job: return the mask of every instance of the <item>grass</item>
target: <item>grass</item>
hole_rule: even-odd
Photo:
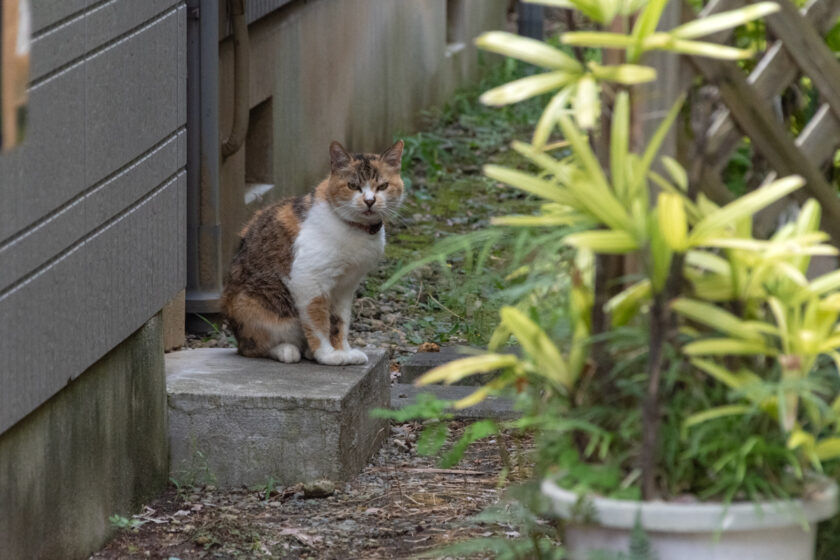
[[[493,215],[534,212],[539,204],[532,198],[483,176],[480,166],[491,163],[526,169],[529,165],[508,147],[513,139],[528,139],[545,102],[542,98],[504,108],[484,107],[477,99],[483,91],[527,74],[530,67],[509,59],[502,63],[484,67],[485,78],[476,86],[458,91],[446,105],[423,114],[423,131],[410,135],[399,135],[406,143],[403,159],[403,177],[406,184],[406,198],[401,212],[402,220],[390,227],[385,265],[367,281],[365,295],[376,299],[390,297],[412,302],[405,311],[403,327],[410,343],[418,344],[427,341],[484,345],[497,324],[499,306],[526,293],[522,284],[539,280],[534,270],[524,273],[522,267],[548,258],[552,266],[542,268],[556,279],[557,253],[562,251],[556,234],[546,237],[546,232],[495,228],[488,224]]]

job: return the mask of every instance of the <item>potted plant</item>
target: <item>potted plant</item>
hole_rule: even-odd
[[[524,412],[516,427],[535,430],[543,493],[553,502],[553,513],[566,520],[566,546],[574,559],[584,559],[597,550],[625,551],[636,519],[648,534],[654,552],[663,560],[750,558],[812,559],[816,523],[837,513],[837,485],[822,475],[824,463],[840,457],[840,353],[840,270],[809,280],[805,275],[812,256],[838,254],[819,230],[820,205],[809,199],[796,219],[765,240],[752,236],[753,215],[804,185],[796,175],[776,180],[720,208],[699,192],[695,180],[675,159],[656,156],[683,103],[679,100],[646,144],[639,138],[633,86],[657,78],[654,69],[639,64],[647,51],[654,50],[731,59],[749,57],[750,52],[696,40],[703,36],[749,22],[778,9],[769,1],[690,22],[669,31],[656,31],[668,0],[541,0],[544,4],[577,8],[595,22],[616,29],[633,20],[628,33],[585,31],[565,33],[560,40],[567,45],[621,49],[624,62],[610,65],[582,56],[577,58],[549,44],[498,32],[485,34],[476,41],[483,47],[548,69],[485,93],[484,102],[502,105],[556,90],[537,125],[531,143],[514,142],[513,148],[531,164],[532,171],[486,165],[485,175],[546,200],[539,215],[498,217],[496,225],[566,229],[566,243],[576,251],[568,302],[568,338],[558,341],[535,321],[538,298],[524,299],[520,305],[503,308],[488,353],[455,361],[427,373],[418,383],[454,382],[479,372],[500,371],[494,379],[455,405],[465,408],[500,390],[515,390]],[[631,263],[621,279],[599,276],[606,258],[619,254]],[[609,150],[600,160],[593,149],[602,113],[610,118],[599,139]],[[512,337],[523,348],[520,357],[498,352]],[[558,126],[564,142],[548,142]]]

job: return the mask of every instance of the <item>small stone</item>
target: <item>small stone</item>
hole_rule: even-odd
[[[210,538],[206,535],[198,535],[194,540],[195,543],[201,545],[205,545],[209,543],[210,542]]]
[[[335,485],[331,480],[321,479],[323,480],[318,480],[305,484],[303,488],[305,498],[324,498],[332,495],[335,491]]]

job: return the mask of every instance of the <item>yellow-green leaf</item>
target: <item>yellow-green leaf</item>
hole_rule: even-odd
[[[616,97],[613,112],[610,140],[610,168],[613,186],[619,198],[623,198],[626,194],[625,177],[627,170],[627,159],[629,139],[629,95],[627,91],[620,91]]]
[[[740,49],[712,43],[686,40],[680,39],[675,39],[667,44],[666,50],[678,53],[683,54],[713,58],[721,60],[737,60],[746,59],[752,57],[754,53],[750,50]]]
[[[694,414],[688,417],[683,424],[683,428],[686,429],[707,421],[723,417],[735,415],[743,415],[752,411],[752,407],[745,405],[726,405],[709,409],[699,413]]]
[[[578,81],[576,93],[573,104],[575,117],[579,126],[586,130],[594,127],[600,115],[600,109],[599,88],[594,78],[590,75],[586,75]]]
[[[582,71],[582,66],[576,59],[542,41],[525,37],[511,33],[499,31],[491,31],[482,34],[475,40],[475,44],[482,49],[518,59],[551,70],[561,70],[574,74]]]
[[[531,174],[497,165],[485,165],[483,171],[486,176],[496,180],[510,185],[519,189],[536,195],[542,198],[556,202],[568,206],[576,206],[576,201],[568,190],[548,181],[538,178]]]
[[[429,371],[416,380],[415,384],[419,386],[442,382],[451,384],[471,375],[492,371],[513,366],[519,362],[515,355],[503,354],[496,354],[491,353],[463,358],[450,362]]]
[[[731,276],[731,267],[728,261],[717,255],[706,251],[691,251],[687,253],[686,260],[687,264],[720,275]]]
[[[786,445],[790,449],[796,449],[800,447],[804,447],[807,449],[812,449],[814,445],[814,436],[800,429],[796,429],[791,432]]]
[[[541,150],[548,140],[557,122],[557,116],[562,110],[566,109],[572,90],[571,88],[564,88],[555,95],[544,110],[535,128],[532,140],[533,147]]]
[[[639,181],[644,181],[647,175],[652,163],[673,123],[679,113],[685,99],[685,93],[678,98],[652,136],[643,154],[641,161],[641,172],[639,176]]]
[[[741,219],[752,217],[755,213],[790,193],[802,187],[804,180],[798,176],[789,176],[769,184],[741,197],[703,218],[694,228],[690,236],[690,244],[698,244],[704,242],[714,234],[730,226]]]
[[[575,9],[575,4],[569,0],[521,0],[522,2],[530,4],[535,4],[567,9]]]
[[[678,252],[683,252],[688,248],[687,243],[687,220],[682,198],[681,196],[674,194],[662,192],[658,197],[658,221],[665,241],[672,250]]]
[[[507,328],[519,341],[526,354],[534,359],[539,374],[560,383],[567,389],[571,389],[575,380],[557,348],[544,331],[533,321],[515,307],[505,306],[500,311],[502,322]]]
[[[644,42],[654,33],[658,25],[663,11],[669,0],[650,0],[635,22],[632,32],[632,42],[628,51],[628,61],[635,62],[639,60],[644,51]]]
[[[603,48],[625,48],[633,45],[633,38],[625,34],[606,32],[602,32],[581,31],[563,33],[561,37],[561,42],[568,45],[575,46]]]
[[[473,406],[486,399],[490,392],[489,388],[485,387],[481,387],[469,395],[456,401],[452,405],[454,409],[459,410]]]
[[[610,227],[627,231],[633,231],[633,224],[625,209],[612,193],[598,159],[592,151],[588,142],[568,117],[561,115],[558,121],[565,136],[570,143],[578,160],[584,168],[585,175],[576,180],[571,180],[568,187],[576,189],[576,197],[591,213]]]
[[[678,187],[685,192],[688,188],[688,175],[686,171],[676,160],[669,156],[663,156],[661,159],[663,166]]]
[[[563,240],[569,245],[590,250],[596,253],[607,254],[624,254],[638,249],[638,245],[635,239],[624,231],[618,230],[594,230],[569,235]]]
[[[672,29],[670,33],[682,39],[692,39],[733,28],[776,12],[780,9],[777,3],[771,2],[761,2],[738,9],[724,12],[700,18]]]
[[[491,224],[515,227],[535,227],[558,226],[568,226],[584,224],[591,224],[592,222],[578,212],[569,212],[565,214],[545,214],[536,216],[516,215],[497,217],[491,218]]]
[[[568,184],[571,180],[575,166],[571,163],[570,158],[559,160],[528,143],[516,140],[511,143],[513,150],[522,155],[530,160],[547,172],[552,175],[562,184]]]
[[[817,443],[815,449],[816,454],[820,460],[824,461],[840,457],[840,438],[834,437],[826,438]]]
[[[614,327],[622,326],[628,323],[635,315],[644,303],[650,300],[651,294],[651,284],[649,279],[645,279],[635,283],[614,296],[606,303],[605,310],[610,313],[611,322]]]
[[[628,85],[632,85],[654,81],[657,75],[655,69],[651,67],[632,64],[611,65],[603,66],[591,61],[588,66],[592,73],[598,80],[614,82]]]
[[[837,270],[818,277],[810,282],[809,294],[813,295],[820,296],[836,290],[840,289],[840,270]]]
[[[776,350],[762,343],[753,341],[742,340],[730,338],[713,338],[693,342],[686,345],[683,348],[684,353],[691,356],[702,355],[716,355],[720,356],[731,355],[775,355],[779,353]]]
[[[715,305],[686,298],[678,298],[671,303],[671,307],[682,316],[711,328],[730,335],[739,339],[762,342],[762,335],[754,329],[749,327],[747,323],[729,312]]]
[[[732,373],[728,370],[712,361],[700,359],[694,359],[690,362],[696,367],[732,389],[740,389],[745,385],[746,379]]]
[[[563,71],[553,71],[522,78],[492,89],[481,95],[480,101],[486,105],[499,106],[515,103],[562,87],[576,80],[578,75]]]

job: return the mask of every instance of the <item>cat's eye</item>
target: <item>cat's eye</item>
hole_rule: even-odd
[[[348,188],[352,189],[350,190],[355,190],[360,191],[361,189],[360,185],[353,183],[347,183]]]
[[[387,183],[383,183],[377,186],[377,191],[382,191],[388,188],[389,184]]]

